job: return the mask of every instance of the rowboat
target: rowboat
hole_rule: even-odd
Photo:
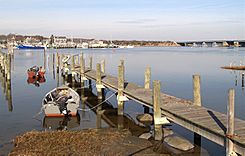
[[[27,70],[28,78],[32,78],[39,77],[41,78],[44,77],[45,73],[45,70],[40,66],[41,67],[34,66],[32,67]]]
[[[27,82],[29,84],[33,84],[37,87],[41,86],[40,85],[40,83],[44,83],[46,80],[44,76],[42,77],[35,76],[33,77],[28,77]]]
[[[224,69],[237,70],[245,70],[245,66],[224,66],[220,68]]]
[[[80,97],[78,93],[72,89],[66,86],[61,86],[63,87],[58,87],[52,90],[45,95],[42,101],[42,107],[46,116],[51,116],[55,117],[62,116],[76,116],[77,114],[77,108],[79,107],[80,101]]]

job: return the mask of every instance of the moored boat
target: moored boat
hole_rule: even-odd
[[[66,86],[62,86],[64,87],[58,87],[52,90],[46,94],[42,101],[42,106],[44,110],[45,116],[51,116],[55,117],[62,116],[76,116],[77,114],[77,108],[79,107],[80,99],[80,98],[77,92],[70,88]]]
[[[41,78],[44,77],[45,73],[45,70],[40,66],[41,67],[35,66],[32,67],[27,70],[28,78],[33,78],[37,77]]]
[[[45,46],[40,46],[26,45],[17,45],[19,46],[15,46],[19,49],[45,49]]]

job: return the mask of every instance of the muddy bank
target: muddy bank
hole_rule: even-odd
[[[92,129],[77,131],[62,131],[42,132],[34,131],[28,132],[22,135],[17,137],[14,141],[15,146],[9,155],[11,156],[20,155],[83,155],[144,155],[142,154],[159,155],[153,152],[154,146],[150,141],[133,136],[131,134],[128,130],[123,130],[113,129],[109,129]]]

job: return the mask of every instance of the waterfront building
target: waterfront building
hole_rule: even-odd
[[[87,47],[92,48],[107,48],[108,46],[109,45],[103,42],[104,41],[97,40],[93,40],[89,42],[89,46]]]

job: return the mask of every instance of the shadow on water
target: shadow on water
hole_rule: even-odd
[[[61,117],[49,117],[45,116],[43,119],[43,126],[45,129],[46,130],[67,130],[75,128],[80,126],[80,115],[78,114],[77,116],[73,116],[71,117],[67,116]]]
[[[83,88],[83,84],[81,87],[80,83],[72,83],[72,76],[68,75],[66,80],[70,87],[74,89],[78,92],[81,97],[82,101],[81,106],[83,108],[88,107],[87,111],[88,110],[94,112],[96,115],[96,127],[97,129],[104,128],[101,125],[102,120],[106,122],[109,126],[109,127],[123,129],[128,129],[131,133],[134,136],[138,137],[144,133],[152,133],[152,129],[153,125],[145,125],[138,122],[128,114],[126,114],[127,112],[122,116],[118,116],[117,113],[117,107],[115,107],[110,101],[105,99],[113,94],[111,91],[107,91],[103,93],[102,98],[103,99],[98,99],[98,96],[93,92],[93,88],[91,86],[88,88]],[[195,142],[195,146],[194,148],[190,150],[185,152],[174,148],[170,146],[166,143],[161,141],[155,141],[152,137],[149,140],[152,142],[152,146],[140,150],[131,154],[132,155],[134,155],[145,150],[151,149],[156,153],[176,155],[181,155],[185,156],[190,155],[197,156],[204,155],[208,155],[208,153],[205,149],[201,148],[201,137],[197,139],[199,139],[199,141]],[[87,112],[82,110],[79,114],[80,114],[81,118],[83,118],[84,114],[88,113]],[[149,112],[148,108],[147,111]]]
[[[1,69],[0,76],[0,81],[2,90],[0,98],[1,102],[0,104],[5,107],[5,99],[6,101],[6,110],[1,109],[1,125],[6,125],[0,131],[0,155],[2,154],[1,150],[5,148],[6,145],[9,146],[9,140],[12,140],[15,136],[34,129],[41,130],[47,129],[56,130],[62,129],[75,130],[86,128],[103,128],[108,127],[129,129],[133,135],[138,136],[145,132],[152,132],[152,125],[149,127],[139,124],[135,119],[136,113],[142,113],[144,109],[141,105],[136,106],[135,102],[129,101],[124,116],[117,116],[117,106],[115,100],[109,100],[105,102],[98,99],[96,92],[91,88],[87,88],[81,89],[81,85],[71,81],[71,74],[64,78],[60,77],[61,72],[57,69],[58,75],[55,75],[55,71],[54,60],[54,51],[50,50],[45,53],[27,52],[19,51],[15,56],[15,66],[11,66],[15,71],[10,81],[6,79],[5,73]],[[152,77],[156,77],[166,84],[164,88],[172,94],[181,97],[189,98],[191,90],[191,85],[187,86],[191,81],[189,82],[190,75],[196,71],[199,71],[201,75],[205,75],[202,80],[210,81],[208,85],[203,81],[204,87],[213,86],[216,81],[212,82],[214,79],[220,81],[220,86],[203,92],[206,96],[216,97],[210,101],[218,105],[211,104],[207,106],[222,112],[226,108],[222,106],[226,99],[222,101],[214,101],[223,98],[223,92],[232,82],[232,88],[235,85],[241,96],[236,109],[240,118],[244,118],[243,114],[244,92],[240,94],[241,86],[244,90],[244,78],[241,73],[235,75],[235,80],[223,70],[218,69],[220,62],[224,63],[231,54],[218,51],[210,52],[199,54],[195,51],[191,52],[185,52],[192,49],[174,49],[174,52],[165,52],[169,49],[161,49],[157,50],[151,49],[135,49],[137,53],[127,52],[120,52],[112,54],[105,52],[101,53],[97,52],[88,51],[86,57],[94,55],[95,62],[102,58],[110,59],[106,65],[110,67],[114,67],[118,60],[122,58],[126,60],[127,74],[125,78],[140,85],[142,79],[138,77],[144,69],[144,61],[135,63],[135,58],[143,60],[147,58],[149,64],[152,65],[153,73]],[[44,94],[52,88],[67,83],[73,88],[77,90],[82,98],[81,108],[92,109],[91,111],[79,111],[78,117],[62,118],[53,118],[43,117],[41,125],[31,118],[41,107],[40,102]],[[36,80],[26,80],[26,68],[34,64],[44,64],[45,69],[48,71],[43,84],[40,79],[37,83],[41,84],[38,88],[34,86]],[[214,154],[224,153],[224,148],[209,142],[205,138],[201,137],[202,141],[195,142],[195,149],[185,155],[207,155],[201,153],[207,149]],[[179,126],[173,124],[172,128],[180,135],[186,137],[191,142],[193,138],[193,133],[186,130]],[[157,151],[174,151],[177,149],[167,150],[165,149],[172,149],[165,144],[153,143]],[[108,68],[108,72],[115,75],[117,68]],[[174,155],[183,155],[183,152],[168,152]],[[181,83],[177,88],[175,82],[181,79]],[[104,100],[113,93],[105,93]],[[93,108],[100,102],[104,103],[99,107]],[[171,68],[161,68],[170,64]],[[80,51],[73,50],[74,53],[80,53]],[[203,61],[211,59],[210,63]],[[150,112],[148,108],[145,108],[146,112]],[[59,50],[63,53],[68,50]],[[205,58],[200,60],[200,55]],[[4,154],[10,151],[8,148]],[[142,50],[146,52],[141,53]],[[234,56],[237,58],[241,56]],[[218,59],[222,60],[217,62]]]

